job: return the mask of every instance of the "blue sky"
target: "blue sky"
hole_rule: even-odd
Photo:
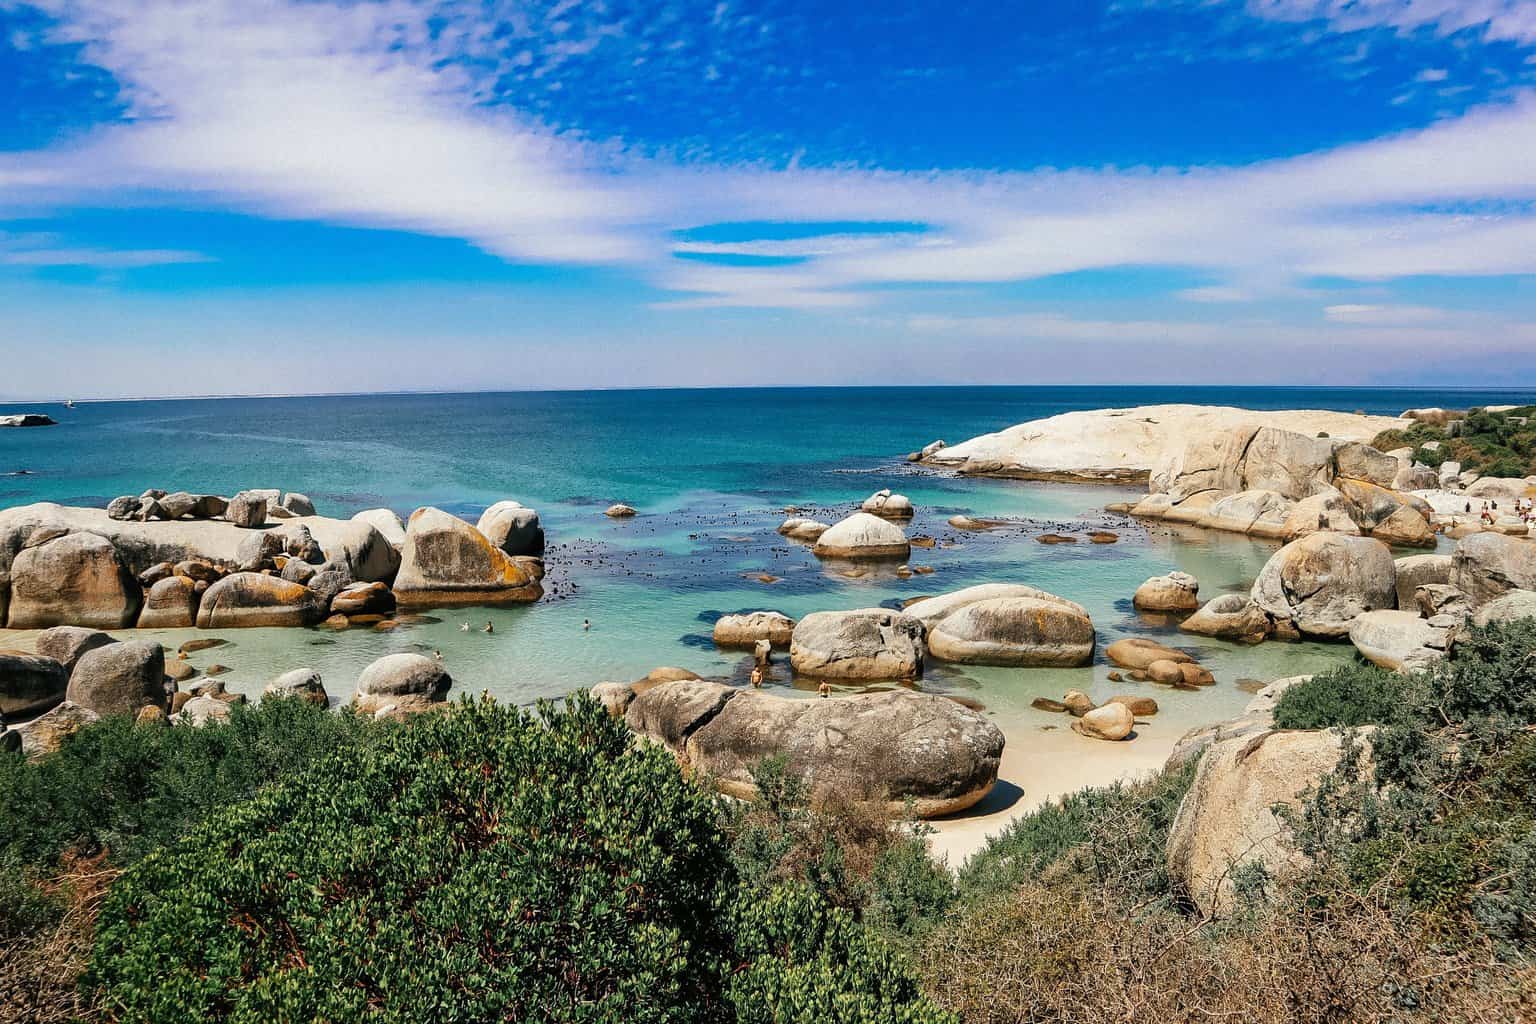
[[[1133,383],[1536,384],[1536,0],[1063,0],[1055,3],[467,2],[460,0],[0,0],[0,394],[20,398],[481,388],[766,384]]]

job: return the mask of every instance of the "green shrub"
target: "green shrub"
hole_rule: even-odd
[[[1019,818],[971,858],[959,873],[959,888],[969,902],[1008,892],[1041,876],[1057,865],[1096,882],[1118,885],[1139,896],[1165,897],[1170,891],[1164,850],[1167,834],[1182,799],[1193,779],[1193,763],[1181,769],[1162,773],[1141,782],[1078,791]]]
[[[948,1024],[955,1018],[929,1004],[905,964],[882,942],[859,927],[848,912],[832,907],[809,887],[790,884],[764,897],[738,901],[731,918],[737,960],[745,966],[731,975],[727,992],[739,1024]]]
[[[106,848],[117,866],[125,866],[182,833],[214,809],[245,798],[270,782],[287,777],[334,750],[357,743],[373,729],[372,722],[347,714],[335,714],[301,701],[267,701],[255,706],[237,706],[229,723],[201,729],[138,726],[124,716],[112,716],[77,733],[56,753],[32,765],[18,757],[0,757],[0,866],[26,864],[47,872],[66,850],[90,856]]]
[[[629,732],[585,697],[558,711],[545,705],[536,715],[483,700],[393,731],[377,743],[339,749],[299,776],[212,816],[183,840],[142,860],[116,884],[102,913],[93,971],[109,1005],[126,1021],[434,1020],[708,1020],[711,984],[723,943],[716,926],[729,874],[714,798],[682,777],[670,756],[656,747],[632,752]]]
[[[1351,664],[1314,675],[1311,679],[1292,685],[1281,694],[1274,712],[1275,726],[1285,729],[1318,729],[1338,726],[1351,727],[1393,721],[1404,713],[1404,691],[1414,685],[1407,677],[1366,664]]]
[[[764,877],[739,887],[720,800],[684,775],[664,749],[636,744],[627,728],[586,696],[524,711],[483,699],[381,731],[370,742],[339,746],[296,775],[213,814],[175,843],[146,856],[115,883],[99,920],[90,982],[112,1015],[124,1022],[230,1021],[662,1021],[671,1022],[944,1021],[922,998],[899,956],[816,890]]]

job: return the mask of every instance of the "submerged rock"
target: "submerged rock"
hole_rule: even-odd
[[[911,501],[905,495],[895,494],[888,488],[876,492],[864,501],[860,507],[863,512],[890,519],[909,519],[913,517],[914,511]]]
[[[1124,668],[1136,670],[1146,670],[1153,662],[1164,661],[1175,663],[1193,663],[1195,659],[1186,653],[1145,638],[1125,638],[1109,644],[1104,653],[1112,663]]]

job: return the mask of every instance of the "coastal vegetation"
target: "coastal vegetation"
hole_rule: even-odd
[[[1080,792],[1019,819],[953,876],[924,854],[924,828],[853,798],[811,793],[776,759],[758,766],[754,803],[725,802],[587,697],[525,711],[478,699],[395,723],[326,712],[300,700],[270,700],[197,730],[110,719],[86,727],[42,760],[0,760],[0,1013],[8,1020],[435,1020],[466,1019],[778,1021],[993,1021],[1241,1018],[1247,1020],[1513,1020],[1536,1000],[1536,620],[1468,628],[1444,661],[1410,675],[1351,665],[1288,687],[1274,709],[1278,729],[1345,729],[1344,759],[1283,816],[1305,860],[1284,871],[1237,864],[1234,906],[1218,916],[1196,912],[1168,864],[1168,839],[1198,770],[1194,760],[1139,782]]]
[[[1536,405],[1497,411],[1474,407],[1460,418],[1443,422],[1420,420],[1405,428],[1392,428],[1377,435],[1371,443],[1380,451],[1390,451],[1404,447],[1413,447],[1415,460],[1437,469],[1445,462],[1458,462],[1463,471],[1474,471],[1489,477],[1522,477],[1536,473]]]

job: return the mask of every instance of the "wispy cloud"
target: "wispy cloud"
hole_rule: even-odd
[[[72,41],[119,82],[133,116],[53,149],[0,156],[0,188],[9,203],[171,201],[463,239],[509,261],[624,265],[668,293],[666,307],[840,307],[870,303],[870,290],[908,284],[1010,282],[1096,268],[1153,264],[1201,269],[1218,281],[1182,294],[1192,302],[1233,302],[1285,293],[1315,275],[1382,281],[1403,276],[1536,273],[1536,218],[1519,205],[1471,216],[1468,203],[1536,199],[1536,97],[1530,94],[1416,131],[1293,158],[1243,165],[982,172],[924,172],[729,165],[635,152],[621,142],[574,138],[494,99],[499,77],[574,60],[625,31],[624,24],[564,11],[411,0],[350,4],[285,0],[34,0],[56,20],[55,36]],[[1520,38],[1536,7],[1496,2],[1265,0],[1247,8],[1259,17],[1451,31],[1478,26],[1502,38]],[[720,221],[889,222],[918,217],[931,226],[924,234],[842,234],[791,241],[678,242],[675,229]],[[792,266],[724,266],[677,260],[673,253],[801,258]]]

